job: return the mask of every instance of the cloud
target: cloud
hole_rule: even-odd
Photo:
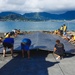
[[[0,12],[7,11],[12,11],[21,13],[32,12],[45,12],[56,13],[60,13],[65,12],[71,10],[75,10],[75,4],[74,0],[0,0]]]

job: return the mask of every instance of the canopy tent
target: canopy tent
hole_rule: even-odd
[[[75,47],[67,41],[63,39],[59,36],[51,34],[49,34],[41,32],[32,32],[34,33],[23,35],[18,35],[18,36],[16,39],[15,37],[14,50],[21,50],[21,46],[20,45],[23,38],[27,38],[31,39],[32,43],[30,47],[30,50],[34,49],[38,49],[50,51],[53,51],[55,43],[55,42],[58,38],[64,45],[65,49],[65,51],[70,53],[74,51],[75,53]],[[2,52],[1,48],[0,51],[1,52]]]

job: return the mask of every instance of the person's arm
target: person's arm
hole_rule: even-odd
[[[73,42],[73,38],[69,40],[69,42]]]
[[[56,48],[56,44],[54,47],[54,53],[57,49]]]
[[[56,51],[56,47],[54,47],[54,53]]]

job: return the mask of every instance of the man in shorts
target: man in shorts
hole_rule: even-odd
[[[64,46],[61,42],[60,44],[60,40],[56,40],[56,43],[54,49],[54,54],[58,57],[55,59],[60,59],[64,56],[65,52]]]
[[[8,37],[3,40],[3,48],[4,46],[3,53],[3,57],[7,56],[6,55],[6,48],[11,49],[11,55],[13,58],[13,48],[14,42],[14,38],[10,38],[10,34]]]
[[[21,43],[22,55],[23,58],[24,56],[24,51],[27,51],[28,57],[29,59],[30,57],[30,49],[29,48],[31,44],[31,40],[27,38],[24,38]]]

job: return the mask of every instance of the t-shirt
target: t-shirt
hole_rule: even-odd
[[[59,53],[62,53],[64,50],[64,45],[61,43],[57,44],[55,44],[56,51]]]
[[[29,48],[31,44],[31,40],[27,38],[25,38],[22,40],[21,49],[25,50],[29,50]]]
[[[27,38],[24,38],[22,41],[22,43],[26,43],[24,44],[30,45],[31,44],[31,40]]]
[[[7,43],[14,44],[14,38],[5,38],[3,42]]]

